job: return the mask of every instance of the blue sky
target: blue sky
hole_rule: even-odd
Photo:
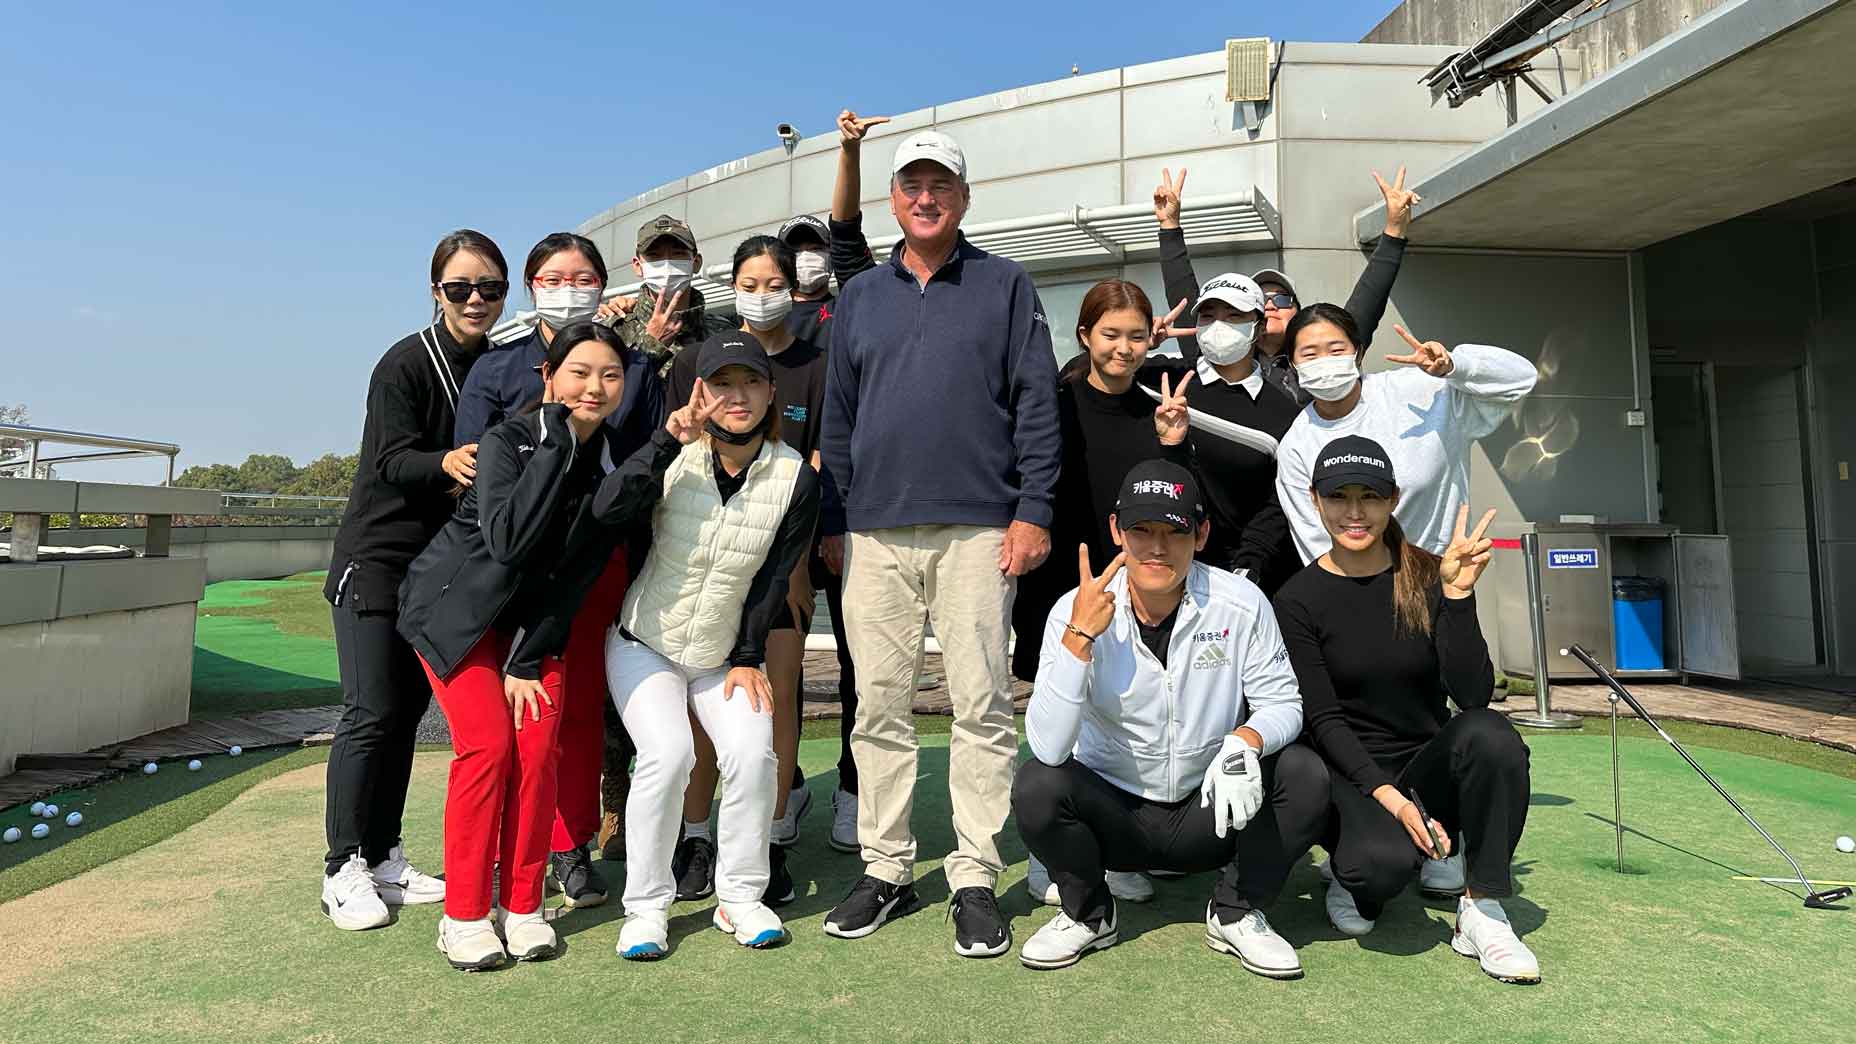
[[[1089,71],[1219,49],[1226,36],[1355,41],[1395,5],[1393,0],[1221,4],[1206,10],[1085,0],[1060,6],[968,2],[864,7],[887,21],[789,14],[803,7],[651,4],[493,5],[454,0],[447,4],[14,5],[0,45],[0,285],[8,302],[0,403],[27,403],[35,424],[179,442],[185,464],[241,461],[249,452],[285,453],[299,462],[357,447],[368,371],[383,349],[430,318],[425,272],[433,241],[465,224],[491,234],[515,265],[533,242],[661,182],[765,148],[780,119],[819,134],[845,105],[867,113],[897,112]],[[159,466],[149,461],[67,469],[69,477],[158,482]],[[932,55],[932,72],[910,76],[903,54]]]

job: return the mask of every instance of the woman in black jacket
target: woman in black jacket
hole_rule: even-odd
[[[452,517],[410,568],[400,593],[399,631],[417,652],[451,729],[454,751],[445,810],[446,911],[437,942],[454,968],[475,970],[555,955],[559,945],[542,912],[543,884],[555,803],[557,740],[564,695],[560,655],[578,607],[619,536],[590,510],[594,493],[608,476],[621,483],[629,472],[614,467],[604,421],[622,400],[627,351],[614,331],[591,323],[576,323],[556,334],[543,365],[542,401],[486,432],[479,447],[476,482],[466,491]],[[492,914],[491,873],[499,867],[501,894]]]
[[[401,848],[401,822],[412,764],[416,728],[429,705],[430,692],[412,648],[396,633],[399,586],[408,566],[443,524],[455,503],[449,491],[474,477],[475,445],[455,448],[452,439],[458,390],[489,345],[488,332],[499,318],[508,289],[506,261],[494,242],[468,228],[444,236],[433,253],[430,275],[435,322],[389,348],[370,378],[357,471],[337,538],[324,594],[330,602],[345,705],[329,756],[326,791],[327,857],[320,904],[337,927],[354,931],[388,924],[387,904],[442,902],[446,883],[412,869]]]

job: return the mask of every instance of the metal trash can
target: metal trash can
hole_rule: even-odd
[[[1633,575],[1612,577],[1613,625],[1616,665],[1619,670],[1665,670],[1664,627],[1665,582],[1662,577]]]

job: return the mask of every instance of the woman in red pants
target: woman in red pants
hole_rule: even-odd
[[[541,401],[485,433],[479,447],[476,483],[465,491],[453,516],[411,567],[401,591],[400,631],[419,654],[451,729],[454,749],[445,814],[446,907],[437,945],[454,967],[473,971],[556,954],[559,944],[543,913],[543,881],[553,824],[563,709],[575,705],[564,688],[561,661],[572,621],[611,554],[616,533],[591,512],[592,496],[604,481],[623,484],[631,467],[615,468],[603,421],[621,402],[628,350],[610,328],[577,322],[556,334],[543,365],[544,389]],[[599,735],[603,731],[597,720],[570,727]],[[492,896],[492,872],[500,867],[500,895]]]

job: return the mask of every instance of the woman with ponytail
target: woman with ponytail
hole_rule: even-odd
[[[1289,852],[1298,852],[1318,841],[1328,852],[1326,909],[1335,929],[1355,938],[1369,933],[1385,904],[1417,879],[1423,859],[1451,856],[1455,834],[1465,839],[1468,886],[1459,900],[1453,949],[1479,961],[1484,972],[1504,982],[1538,982],[1538,962],[1514,933],[1498,900],[1513,895],[1510,866],[1525,823],[1530,794],[1528,750],[1510,723],[1489,706],[1494,671],[1477,617],[1473,589],[1489,560],[1491,543],[1485,536],[1493,509],[1466,535],[1467,504],[1457,511],[1453,536],[1440,557],[1407,540],[1394,514],[1402,496],[1389,453],[1372,439],[1350,436],[1332,440],[1316,454],[1310,485],[1302,491],[1325,527],[1332,546],[1282,587],[1273,602],[1305,704],[1304,738],[1320,753],[1329,770],[1329,800],[1322,815],[1283,827]]]

